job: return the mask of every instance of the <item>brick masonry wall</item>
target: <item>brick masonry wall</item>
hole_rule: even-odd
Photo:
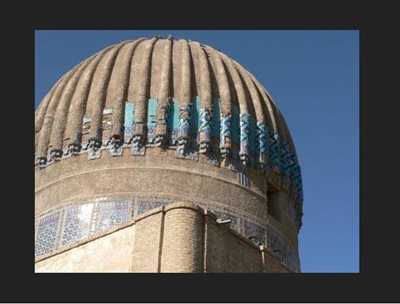
[[[132,257],[132,272],[159,272],[159,266],[160,248],[163,225],[163,219],[164,215],[162,211],[163,207],[161,207],[149,211],[137,218],[136,225],[135,248]]]
[[[161,268],[161,272],[202,272],[203,268],[203,220],[203,216],[200,208],[194,208],[195,206],[187,204],[174,208],[174,205],[166,207],[165,211],[164,234],[162,245]]]
[[[195,205],[187,203],[174,203],[167,206],[153,209],[135,218],[134,222],[114,232],[99,237],[36,262],[35,267],[35,272],[198,272],[293,272],[282,264],[279,257],[268,249],[253,244],[242,236],[229,228],[229,224],[217,224],[216,216]]]
[[[267,184],[265,175],[255,171],[250,171],[251,180],[249,189],[238,184],[237,173],[231,170],[196,161],[177,159],[175,155],[176,150],[167,150],[162,153],[156,153],[158,149],[148,148],[144,156],[131,157],[129,149],[124,149],[122,157],[112,157],[107,150],[102,151],[100,159],[88,160],[86,154],[76,155],[55,163],[44,169],[35,168],[35,214],[39,215],[45,212],[71,202],[79,204],[95,197],[111,197],[118,194],[130,195],[170,197],[177,201],[188,200],[212,208],[218,209],[227,208],[240,217],[244,217],[263,226],[272,225],[281,232],[293,246],[297,247],[297,230],[287,215],[288,196],[284,194],[279,198],[283,208],[282,222],[278,222],[268,215],[266,191]]]
[[[294,272],[285,266],[280,262],[280,258],[269,250],[268,249],[264,249],[262,253],[263,259],[264,260],[263,265],[263,272],[274,273],[283,273]]]
[[[223,224],[217,224],[214,218],[207,216],[206,221],[206,249],[205,272],[263,272],[263,267],[261,253],[258,247],[253,246],[235,234]]]

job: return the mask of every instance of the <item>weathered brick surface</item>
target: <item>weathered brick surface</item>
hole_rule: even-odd
[[[292,271],[291,271],[281,263],[281,259],[275,254],[273,253],[268,249],[264,248],[263,253],[263,270],[264,272],[281,273],[294,272]]]
[[[155,149],[148,149],[145,156],[139,157],[111,157],[108,151],[102,151],[101,158],[91,161],[87,161],[87,155],[78,155],[53,164],[45,169],[35,169],[35,211],[36,215],[69,201],[74,200],[81,201],[91,197],[100,195],[105,196],[120,193],[168,195],[178,195],[191,200],[201,200],[208,203],[217,202],[222,205],[233,207],[238,211],[242,210],[260,221],[267,220],[267,206],[265,197],[261,194],[238,185],[236,173],[228,169],[224,169],[193,161],[176,159],[175,152],[167,150],[162,156],[155,155]],[[259,182],[265,183],[265,178]]]
[[[203,268],[203,216],[200,211],[186,208],[175,208],[166,210],[164,225],[164,230],[161,263],[161,272],[202,272]]]
[[[262,257],[259,249],[251,245],[235,235],[228,229],[222,225],[218,225],[215,220],[208,216],[207,215],[206,224],[206,267],[206,272],[262,272]]]
[[[162,208],[158,208],[159,212],[149,211],[152,215],[144,217],[137,221],[136,226],[135,245],[135,249],[132,256],[132,265],[131,272],[159,272],[159,266],[160,244],[161,239],[163,215]]]

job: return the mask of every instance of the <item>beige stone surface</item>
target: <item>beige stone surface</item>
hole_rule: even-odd
[[[103,236],[48,258],[35,263],[35,272],[131,272],[132,252],[134,251],[135,225],[132,225],[125,228]]]

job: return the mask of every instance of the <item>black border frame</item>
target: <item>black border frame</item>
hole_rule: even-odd
[[[11,121],[3,125],[3,165],[10,167],[3,170],[8,193],[3,195],[2,218],[3,243],[1,272],[4,279],[0,300],[10,302],[171,302],[383,302],[400,302],[398,278],[390,278],[399,272],[398,252],[395,247],[399,208],[396,183],[398,178],[388,176],[396,173],[396,136],[389,133],[396,130],[396,112],[387,108],[399,98],[393,92],[398,86],[398,75],[388,75],[396,72],[396,58],[399,53],[394,43],[398,36],[396,32],[397,10],[386,2],[379,7],[374,4],[347,2],[278,1],[271,3],[231,3],[219,9],[216,3],[208,4],[204,2],[184,3],[182,8],[173,7],[171,2],[155,3],[114,2],[102,4],[98,2],[53,3],[43,8],[36,2],[32,8],[23,5],[17,8],[4,7],[4,12],[22,17],[21,10],[28,10],[30,14],[23,20],[13,19],[13,24],[3,25],[3,63],[8,66],[3,72],[6,77],[4,104],[8,113],[17,113],[20,124],[16,125],[13,115],[2,115]],[[33,112],[21,109],[20,103],[32,103],[34,86],[34,29],[129,29],[133,28],[148,29],[296,29],[343,29],[360,30],[360,256],[360,274],[207,274],[203,275],[189,274],[35,274],[33,266],[34,194],[33,151],[29,149],[28,141],[33,140],[33,123]],[[16,32],[16,23],[23,31]]]

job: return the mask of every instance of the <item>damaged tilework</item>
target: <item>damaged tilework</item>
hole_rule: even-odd
[[[148,200],[144,199],[139,199],[138,204],[137,216],[147,211],[161,206],[165,204],[166,203],[162,201],[158,201],[150,198]]]
[[[244,235],[257,245],[265,244],[265,228],[262,227],[246,220],[244,223]]]
[[[115,226],[123,224],[131,218],[131,201],[110,201],[108,202],[104,202],[100,203],[98,209],[98,213],[95,230],[99,232],[109,229]]]
[[[219,218],[223,220],[231,220],[231,223],[229,224],[230,228],[231,228],[239,233],[241,232],[240,226],[239,223],[239,218],[236,216],[232,214],[220,211],[214,209],[210,209],[210,211],[216,215]]]
[[[68,209],[67,212],[63,232],[61,242],[62,246],[70,244],[82,239],[88,236],[90,231],[91,216],[93,209],[93,203],[77,206],[74,206]]]

